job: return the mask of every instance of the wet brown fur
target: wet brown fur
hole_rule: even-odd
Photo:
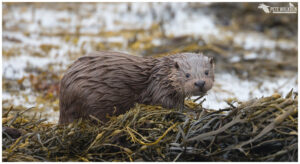
[[[60,113],[59,124],[69,123],[80,118],[89,119],[90,114],[103,121],[108,121],[107,115],[118,115],[126,112],[137,103],[156,105],[161,105],[166,108],[183,108],[184,100],[186,96],[193,95],[193,93],[184,88],[185,79],[179,80],[183,73],[174,68],[177,62],[181,67],[186,66],[185,70],[192,68],[194,63],[189,66],[186,64],[180,64],[181,61],[199,54],[179,54],[168,57],[158,58],[144,58],[117,52],[108,52],[103,51],[92,53],[82,57],[75,61],[66,72],[60,83]],[[206,56],[205,61],[199,61],[205,64],[208,61]]]

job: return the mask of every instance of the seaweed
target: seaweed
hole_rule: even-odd
[[[28,117],[23,114],[30,109],[12,115],[9,110],[3,116],[3,126],[16,129],[23,133],[19,138],[13,138],[8,135],[2,139],[3,161],[298,161],[298,121],[297,96],[291,91],[285,98],[276,93],[269,97],[264,97],[243,102],[236,106],[232,105],[228,108],[219,110],[204,109],[201,104],[190,101],[186,101],[187,112],[180,112],[174,109],[165,109],[159,106],[150,106],[139,104],[123,115],[111,117],[109,122],[105,123],[100,121],[91,123],[81,119],[68,125],[60,125],[49,123],[43,118]]]

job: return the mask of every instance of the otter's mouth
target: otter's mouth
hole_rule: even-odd
[[[206,93],[207,91],[208,90],[204,89],[204,86],[203,88],[199,88],[199,91],[202,93]]]
[[[192,95],[195,96],[201,96],[205,94],[206,94],[207,91],[202,89],[199,90]]]

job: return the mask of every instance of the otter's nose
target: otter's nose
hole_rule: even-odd
[[[202,88],[204,87],[205,83],[205,81],[198,81],[194,83],[195,85],[196,86]]]

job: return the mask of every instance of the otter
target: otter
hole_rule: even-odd
[[[176,108],[183,109],[184,105],[184,101],[187,96],[193,96],[202,95],[212,88],[214,80],[214,64],[213,59],[202,54],[192,53],[180,53],[159,58],[145,57],[146,58],[131,55],[119,52],[111,52],[101,51],[88,54],[77,59],[68,69],[61,80],[60,85],[59,105],[60,109],[59,124],[65,124],[70,123],[80,118],[89,120],[91,115],[104,122],[109,120],[108,116],[123,114],[137,103],[149,105],[160,105],[165,108]]]

